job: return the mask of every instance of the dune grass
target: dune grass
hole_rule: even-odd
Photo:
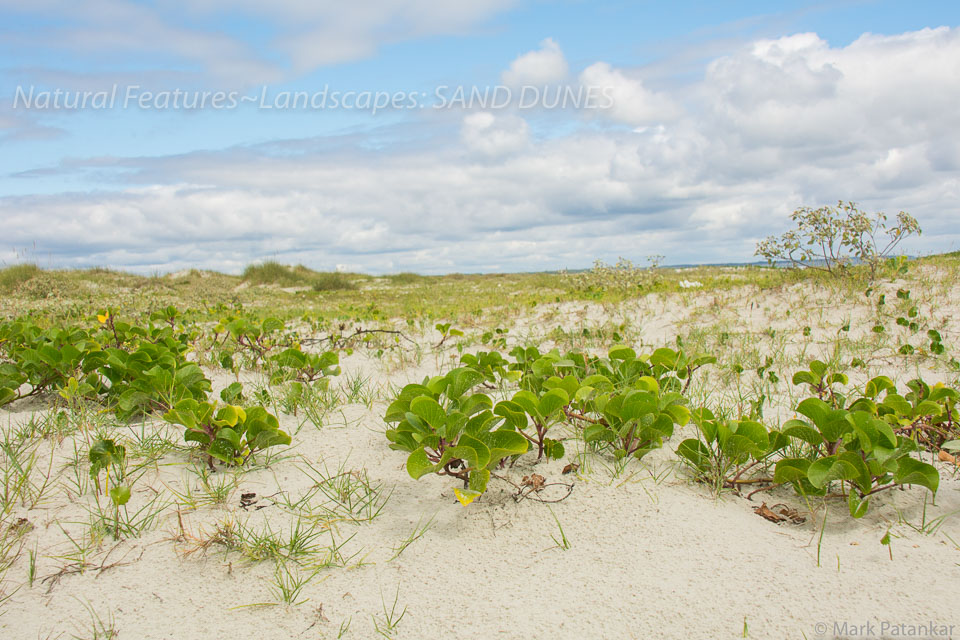
[[[0,291],[7,292],[12,292],[16,287],[38,275],[41,271],[37,264],[27,263],[9,266],[0,270]]]
[[[258,264],[250,264],[244,270],[241,277],[243,281],[259,285],[277,285],[287,287],[295,287],[299,286],[308,287],[315,291],[355,290],[357,286],[347,273],[335,272],[318,272],[302,265],[288,266],[275,261],[268,261]]]

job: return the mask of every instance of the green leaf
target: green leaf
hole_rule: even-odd
[[[452,370],[447,374],[448,384],[446,391],[447,398],[458,399],[467,391],[483,381],[483,375],[476,370],[466,367],[463,367]]]
[[[489,470],[485,469],[477,469],[470,472],[468,476],[468,485],[470,490],[481,494],[485,491],[491,474]]]
[[[490,450],[482,441],[467,434],[463,434],[458,441],[457,446],[452,449],[459,450],[463,447],[473,452],[473,457],[468,459],[458,453],[454,456],[467,459],[469,469],[480,469],[484,468],[489,464],[491,456]]]
[[[590,387],[600,391],[613,391],[613,385],[607,377],[599,374],[593,374],[583,379],[580,384],[581,387]]]
[[[540,398],[538,405],[538,410],[541,416],[547,418],[560,411],[563,407],[569,403],[569,396],[562,388],[554,388],[549,391]]]
[[[479,412],[492,408],[493,404],[492,399],[488,395],[481,393],[476,393],[461,401],[460,406],[460,411],[467,416],[471,416]]]
[[[821,381],[819,377],[808,371],[802,371],[795,374],[792,379],[792,383],[795,385],[805,384],[816,385]]]
[[[623,345],[619,345],[611,348],[608,352],[608,357],[610,360],[631,361],[637,359],[637,353],[631,348]]]
[[[851,451],[847,451],[839,454],[838,459],[854,470],[855,477],[850,479],[860,488],[861,492],[865,494],[869,493],[872,487],[872,476],[859,452]]]
[[[868,381],[865,387],[864,396],[871,399],[875,399],[879,394],[885,391],[895,390],[895,385],[889,377],[883,376],[878,376]]]
[[[209,436],[204,432],[187,429],[184,434],[184,442],[197,442],[203,445],[208,444],[210,440]]]
[[[854,491],[850,491],[848,495],[848,507],[851,516],[856,519],[863,517],[866,513],[869,506],[869,498],[865,498],[861,499]]]
[[[755,421],[747,420],[741,420],[736,427],[736,435],[741,436],[750,440],[760,452],[766,451],[770,444],[768,431],[763,425]]]
[[[495,406],[493,411],[495,415],[501,416],[505,418],[507,423],[517,429],[523,429],[527,427],[528,423],[528,419],[527,414],[520,405],[512,401],[501,401]]]
[[[664,413],[668,414],[674,423],[680,426],[685,426],[690,421],[691,413],[689,409],[682,405],[676,404],[668,406],[664,409]]]
[[[131,491],[129,487],[125,485],[119,485],[110,489],[109,494],[111,500],[115,506],[121,506],[126,504],[129,500],[131,496]]]
[[[936,468],[929,464],[920,461],[907,455],[898,460],[898,466],[894,476],[894,482],[901,484],[914,484],[926,487],[935,494],[937,492],[939,484],[939,474]]]
[[[420,396],[412,400],[410,404],[410,411],[417,416],[421,418],[435,431],[442,431],[446,424],[447,418],[447,414],[437,401],[430,397]]]
[[[660,365],[672,370],[677,368],[680,357],[679,353],[669,348],[664,347],[656,349],[650,357],[650,362],[655,365]]]
[[[273,317],[269,317],[264,319],[262,323],[262,331],[264,334],[271,333],[277,331],[282,331],[284,328],[284,323],[280,320]]]
[[[91,464],[90,474],[93,478],[103,469],[107,468],[112,465],[122,465],[126,454],[125,448],[121,445],[116,445],[114,441],[110,439],[99,439],[92,444],[88,454],[88,458]]]
[[[232,464],[235,462],[236,450],[232,443],[222,439],[215,439],[208,445],[207,454],[228,464]]]
[[[796,438],[813,445],[822,445],[824,442],[823,436],[815,429],[805,422],[800,420],[795,419],[785,422],[782,429],[783,435],[789,437]]]
[[[231,405],[226,405],[217,412],[216,419],[217,423],[232,427],[236,426],[238,422],[242,422],[246,420],[246,415],[243,409],[239,407]]]
[[[488,433],[484,440],[490,451],[490,461],[488,466],[498,464],[500,460],[507,456],[518,455],[528,452],[529,442],[517,432],[510,430],[502,429],[500,430]]]
[[[519,406],[523,411],[532,417],[541,417],[539,414],[539,401],[535,394],[527,390],[520,390],[512,397],[512,402]]]
[[[810,461],[802,458],[786,458],[779,460],[776,464],[774,474],[774,482],[779,484],[788,482],[795,483],[807,479],[807,473],[811,464]]]
[[[241,448],[241,439],[239,434],[233,429],[228,427],[224,427],[219,429],[216,435],[216,439],[224,440],[232,446],[234,450],[239,451]]]
[[[415,480],[429,473],[435,471],[436,467],[429,459],[424,449],[420,448],[412,453],[407,460],[406,467],[409,474]]]
[[[565,451],[563,443],[557,440],[549,439],[544,439],[544,453],[547,458],[554,459],[561,459],[564,455]]]
[[[834,455],[818,459],[811,463],[807,471],[807,476],[812,485],[819,489],[824,488],[829,482],[839,480],[846,480],[850,481],[859,479],[860,474],[858,469],[848,460]]]
[[[290,436],[283,431],[271,429],[266,429],[259,432],[252,441],[248,441],[248,445],[252,451],[263,449],[271,446],[284,445],[290,445],[292,440]]]
[[[796,411],[810,419],[822,433],[827,421],[827,418],[832,410],[830,406],[818,398],[807,398],[798,405]],[[831,437],[830,440],[835,440]]]
[[[681,442],[677,449],[677,454],[682,458],[688,461],[701,472],[705,472],[709,471],[711,467],[710,460],[710,451],[700,440],[692,438]]]

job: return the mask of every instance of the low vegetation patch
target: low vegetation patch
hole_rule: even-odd
[[[18,286],[34,277],[40,273],[39,267],[34,264],[23,264],[13,265],[0,269],[0,292],[9,293],[14,291]]]

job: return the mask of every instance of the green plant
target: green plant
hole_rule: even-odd
[[[89,635],[71,635],[76,640],[111,640],[120,636],[117,628],[113,613],[109,613],[106,620],[101,617],[89,602],[82,603],[89,613],[90,619],[90,630]]]
[[[742,487],[757,483],[759,479],[750,472],[767,467],[771,462],[771,458],[787,445],[786,439],[777,431],[770,432],[761,423],[750,420],[734,420],[717,418],[709,409],[699,408],[692,413],[693,421],[697,427],[699,438],[686,439],[677,447],[677,453],[681,460],[693,473],[697,480],[710,484],[717,492],[725,488],[740,491]]]
[[[7,293],[13,292],[18,286],[34,277],[40,273],[40,269],[37,265],[29,263],[11,265],[0,269],[0,291]]]
[[[210,390],[211,385],[197,364],[183,360],[169,351],[152,345],[144,345],[131,354],[118,349],[109,349],[107,363],[100,369],[111,382],[108,398],[115,398],[118,416],[125,417],[157,411],[166,411],[184,399],[203,400]]]
[[[358,288],[356,283],[346,274],[341,272],[321,272],[312,277],[311,288],[315,291],[334,291],[355,290]]]
[[[815,209],[803,207],[797,209],[790,215],[797,228],[777,237],[772,236],[757,244],[756,254],[773,264],[779,261],[789,262],[793,266],[819,270],[838,276],[845,274],[854,260],[866,265],[872,277],[876,277],[877,270],[902,240],[922,231],[916,219],[902,211],[897,216],[897,224],[888,229],[886,213],[869,214],[859,209],[856,203],[840,201],[836,207],[826,206]]]
[[[29,320],[0,323],[0,406],[28,396],[35,396],[51,389],[58,389],[65,384],[70,377],[78,374],[87,353],[99,349],[91,340],[88,332],[76,328],[44,329]]]
[[[242,465],[256,452],[272,446],[290,444],[291,438],[280,429],[277,418],[259,406],[243,408],[227,404],[219,408],[213,403],[186,399],[181,401],[163,416],[166,421],[186,427],[183,439],[188,442],[197,442],[210,467],[214,468],[213,459],[232,465]]]
[[[283,335],[285,325],[283,321],[275,317],[269,316],[261,320],[243,315],[225,317],[213,328],[215,344],[222,337],[223,342],[220,346],[219,364],[225,369],[236,370],[235,354],[244,354],[249,359],[252,366],[256,366],[267,358],[271,351],[281,345],[290,343]],[[233,349],[227,349],[228,339]]]
[[[481,374],[469,368],[457,368],[445,375],[427,379],[423,383],[406,385],[388,408],[384,418],[386,423],[396,423],[395,427],[385,432],[392,449],[410,452],[406,465],[409,474],[416,480],[429,473],[452,476],[462,481],[464,491],[456,490],[462,502],[467,503],[485,491],[491,472],[506,457],[519,455],[527,451],[528,445],[524,436],[515,431],[513,422],[503,424],[503,419],[493,415],[491,398],[481,393],[468,393],[483,379]]]
[[[678,392],[662,393],[657,380],[647,375],[636,381],[632,389],[608,396],[601,396],[602,402],[598,399],[594,403],[602,417],[592,424],[587,425],[583,430],[583,441],[611,448],[617,460],[633,457],[638,460],[651,451],[662,446],[663,439],[673,435],[674,425],[685,426],[692,415],[685,405],[687,400]]]
[[[521,372],[509,369],[509,361],[496,351],[482,351],[475,353],[466,353],[461,356],[462,365],[473,369],[482,375],[485,384],[493,386],[500,386],[512,382],[517,382],[521,376]]]
[[[169,503],[158,493],[135,510],[131,510],[128,505],[130,500],[132,479],[128,469],[126,450],[124,446],[115,444],[113,440],[100,438],[92,444],[88,454],[90,465],[89,476],[96,481],[97,491],[97,505],[90,510],[92,528],[109,524],[114,539],[121,540],[121,535],[129,537],[139,537],[143,531],[154,526]],[[101,492],[109,496],[112,509],[105,513],[100,505],[99,496]],[[101,488],[99,477],[101,472],[105,472],[105,482]]]
[[[227,503],[238,487],[238,480],[236,476],[229,474],[214,474],[206,464],[197,464],[187,469],[196,476],[200,484],[195,490],[189,483],[185,483],[185,489],[181,492],[172,491],[177,499],[183,503],[193,508],[203,505],[223,505]]]
[[[28,550],[28,584],[30,588],[32,588],[36,579],[37,575],[36,563],[37,557],[37,549],[36,546],[32,549]]]
[[[849,381],[848,376],[841,372],[833,370],[828,364],[818,360],[813,360],[808,363],[809,369],[796,372],[791,380],[794,385],[806,384],[811,392],[815,394],[818,399],[828,401],[833,408],[843,407],[846,397],[838,386],[846,385]]]
[[[880,416],[894,416],[894,412],[906,408],[896,401],[896,394],[889,394],[888,413],[872,410],[874,392],[892,387],[888,380],[875,379],[868,382],[865,396],[851,404],[851,409],[835,408],[819,398],[806,398],[797,407],[797,412],[807,419],[792,419],[782,426],[782,435],[805,445],[806,455],[777,460],[773,482],[792,484],[798,492],[807,495],[826,495],[832,483],[839,482],[846,487],[849,509],[852,517],[861,517],[867,512],[870,497],[880,491],[906,484],[915,484],[925,487],[935,494],[939,485],[939,475],[936,468],[911,456],[918,448],[916,440],[905,435]]]
[[[3,429],[0,444],[0,451],[3,455],[0,465],[0,513],[9,513],[17,503],[29,509],[35,508],[49,488],[53,477],[52,470],[54,451],[50,451],[50,458],[45,472],[38,465],[39,456],[36,441],[19,438]],[[34,477],[39,469],[43,479],[39,482],[35,482]]]
[[[672,436],[675,425],[685,426],[691,417],[687,399],[683,394],[688,389],[694,374],[701,367],[716,360],[711,356],[688,357],[683,351],[661,348],[648,355],[639,355],[631,348],[620,345],[610,349],[606,358],[589,357],[576,353],[568,354],[556,364],[572,363],[572,373],[582,377],[578,381],[574,375],[548,377],[542,384],[546,387],[564,388],[571,400],[564,410],[565,417],[582,429],[582,440],[596,450],[613,453],[618,474],[629,459],[640,459],[652,450],[660,447],[664,439]]]
[[[277,385],[285,382],[292,381],[302,384],[312,384],[321,381],[326,382],[326,378],[339,375],[341,371],[339,365],[339,355],[335,352],[329,351],[318,354],[306,352],[297,347],[291,347],[269,358],[275,367],[269,379],[272,385]]]
[[[90,476],[97,482],[98,494],[101,489],[99,483],[99,475],[101,471],[106,471],[106,479],[102,491],[108,495],[114,507],[114,537],[119,539],[120,523],[119,509],[129,501],[131,495],[130,486],[123,484],[126,467],[126,449],[121,445],[116,445],[112,439],[99,439],[93,443],[88,454],[90,465]],[[114,473],[113,487],[110,481],[111,469]]]
[[[389,638],[389,633],[395,630],[405,615],[407,610],[406,605],[398,614],[397,609],[399,598],[399,584],[393,602],[388,612],[386,603],[383,599],[383,595],[381,590],[381,598],[383,615],[381,619],[376,616],[371,616],[376,632],[384,637]]]
[[[304,588],[319,573],[319,569],[304,572],[297,568],[292,569],[284,562],[278,562],[275,568],[274,577],[270,584],[270,589],[280,603],[290,606],[297,606],[307,602],[310,598],[299,599]]]
[[[551,538],[555,544],[555,546],[563,550],[569,550],[572,546],[569,540],[566,536],[562,526],[562,525],[551,507],[550,511],[559,531],[559,538],[555,535],[551,533]]]
[[[237,552],[248,561],[255,562],[270,560],[280,563],[290,561],[305,565],[309,564],[315,567],[334,566],[336,558],[343,560],[339,550],[345,542],[338,545],[334,540],[331,547],[327,548],[328,559],[321,562],[312,561],[324,550],[321,539],[325,533],[332,532],[325,525],[296,520],[290,525],[287,535],[271,527],[269,522],[265,522],[260,529],[229,519],[217,524],[217,530],[209,542],[223,546],[225,550]]]
[[[436,323],[435,328],[441,335],[441,339],[437,345],[437,347],[442,346],[447,339],[453,337],[461,337],[464,335],[462,331],[452,327],[451,323]]]
[[[259,264],[251,264],[245,267],[241,277],[245,281],[254,284],[276,284],[289,286],[305,284],[313,272],[301,266],[295,267],[286,266],[270,259]]]
[[[602,297],[603,293],[610,291],[622,295],[629,294],[654,287],[660,283],[661,277],[658,268],[664,259],[663,255],[650,255],[648,259],[649,266],[644,268],[623,257],[618,258],[617,262],[612,265],[600,260],[595,261],[591,270],[577,273],[563,273],[564,277],[575,290],[582,291],[595,297]]]
[[[500,402],[494,407],[494,414],[505,417],[505,421],[536,448],[538,461],[544,457],[558,459],[564,456],[564,447],[561,441],[547,437],[549,430],[566,419],[564,409],[570,402],[569,392],[560,385],[544,391],[540,396],[526,389],[519,390],[511,399]],[[533,434],[526,433],[532,423]],[[571,383],[576,384],[575,380],[571,378]]]
[[[421,518],[414,527],[413,531],[405,538],[401,542],[398,546],[393,549],[393,554],[388,561],[392,561],[399,557],[411,544],[426,534],[434,524],[435,516],[433,516],[424,523]]]

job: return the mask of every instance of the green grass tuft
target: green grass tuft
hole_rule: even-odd
[[[422,284],[428,282],[429,278],[426,276],[411,272],[403,272],[385,276],[391,283],[400,285],[413,284]]]
[[[340,272],[324,272],[320,273],[316,273],[313,278],[312,287],[314,291],[354,290],[358,288],[355,282],[345,274]]]
[[[293,286],[305,283],[309,270],[302,266],[290,267],[274,261],[268,261],[263,263],[249,265],[243,270],[242,279],[253,284],[278,284],[288,286]]]
[[[41,271],[37,265],[30,263],[11,265],[0,270],[0,290],[7,292],[12,292],[16,287],[38,275]]]

